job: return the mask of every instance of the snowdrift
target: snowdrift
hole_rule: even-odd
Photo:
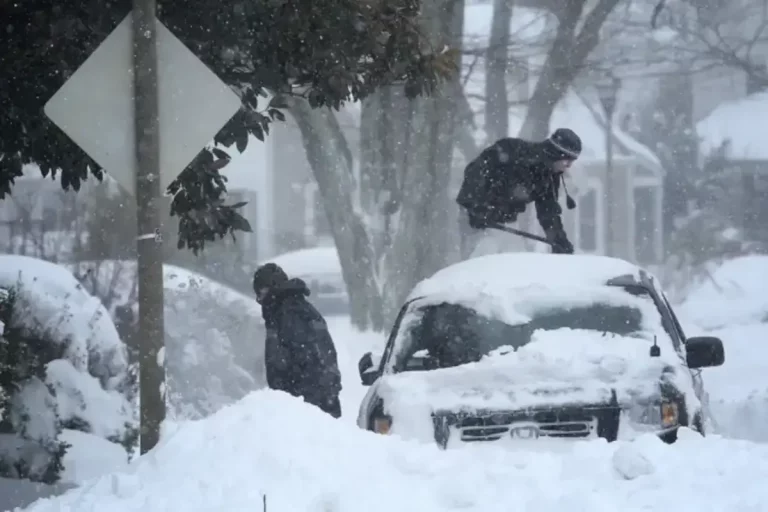
[[[45,366],[45,382],[34,376],[25,379],[12,398],[8,417],[18,434],[4,432],[0,437],[0,454],[5,462],[12,460],[23,461],[26,469],[19,476],[39,479],[51,462],[57,441],[69,441],[66,435],[59,436],[62,425],[68,428],[65,432],[77,432],[69,437],[75,450],[65,455],[63,480],[68,482],[74,473],[66,466],[78,464],[75,452],[85,442],[109,445],[110,460],[108,467],[115,468],[115,461],[127,461],[128,453],[118,442],[127,442],[136,421],[133,409],[124,391],[128,369],[126,349],[107,311],[99,300],[84,289],[71,273],[61,266],[34,258],[12,255],[0,255],[0,288],[13,291],[15,298],[12,311],[13,327],[25,330],[27,336],[61,349],[42,354],[43,350],[35,352]]]
[[[267,510],[285,511],[294,510],[348,512],[407,511],[431,512],[458,509],[483,512],[588,510],[592,511],[759,510],[768,498],[768,494],[756,476],[768,472],[768,446],[715,438],[705,439],[686,429],[677,444],[669,447],[651,435],[633,442],[608,444],[600,441],[576,443],[564,453],[492,449],[487,446],[448,451],[361,431],[280,392],[259,391],[203,420],[187,423],[165,438],[152,453],[135,461],[127,470],[101,477],[56,498],[40,500],[26,510],[30,512],[59,512],[66,509],[81,512],[240,511],[260,511],[266,495]]]
[[[682,314],[702,328],[709,330],[735,325],[768,322],[768,296],[765,286],[768,281],[768,256],[760,255],[754,255],[728,260],[711,273],[710,276],[691,288],[685,301],[681,307]]]
[[[691,324],[685,326],[688,335],[713,335],[722,338],[726,351],[726,363],[721,367],[708,369],[703,372],[704,381],[710,396],[710,404],[717,431],[725,436],[760,442],[768,442],[768,383],[764,377],[768,372],[768,294],[764,288],[768,280],[768,256],[752,255],[727,261],[713,271],[710,276],[691,288],[687,300],[680,307],[681,317]]]
[[[175,419],[199,419],[243,397],[249,392],[266,385],[263,355],[265,337],[260,307],[254,299],[197,273],[171,265],[164,265],[166,348],[166,370],[168,375],[170,416]],[[128,305],[136,316],[138,312],[136,301],[136,266],[134,262],[122,261],[105,261],[101,262],[83,262],[72,266],[73,272],[82,277],[88,288],[110,305],[113,316],[117,306]]]

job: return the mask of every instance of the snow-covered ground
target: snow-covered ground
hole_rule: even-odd
[[[316,409],[277,391],[258,391],[209,418],[185,424],[163,441],[157,450],[122,472],[101,477],[54,500],[42,500],[27,509],[31,512],[74,510],[80,512],[167,511],[206,512],[217,510],[252,512],[262,510],[264,499],[270,511],[443,511],[460,509],[466,511],[655,511],[681,510],[714,511],[763,511],[768,493],[755,479],[768,472],[768,446],[719,438],[704,439],[689,430],[682,433],[679,443],[669,447],[653,436],[644,436],[633,442],[575,442],[567,452],[553,453],[527,449],[503,450],[476,446],[444,452],[431,445],[406,442],[394,437],[379,436],[335,420]]]
[[[259,390],[205,419],[169,425],[157,450],[128,465],[109,465],[108,461],[78,457],[80,467],[68,466],[72,481],[97,475],[102,468],[116,472],[98,477],[57,499],[40,501],[27,510],[34,512],[70,510],[82,511],[261,510],[266,496],[267,510],[347,511],[394,509],[425,512],[453,509],[492,511],[525,510],[649,511],[674,509],[764,511],[768,495],[757,476],[768,471],[768,384],[768,349],[764,348],[768,334],[759,282],[768,266],[768,259],[734,261],[712,273],[713,280],[694,287],[679,311],[688,335],[712,334],[722,338],[726,346],[726,363],[723,367],[703,370],[720,433],[703,438],[685,429],[676,444],[668,447],[652,435],[609,444],[599,440],[572,443],[555,451],[540,446],[469,446],[443,452],[434,446],[361,431],[355,424],[359,404],[367,389],[360,384],[356,362],[367,351],[381,352],[385,336],[355,331],[345,316],[328,318],[342,373],[342,421],[336,421],[306,404],[281,393]]]
[[[679,309],[688,334],[717,336],[723,340],[726,352],[726,360],[724,366],[704,370],[703,378],[710,395],[710,402],[718,430],[723,436],[768,443],[768,292],[765,287],[768,282],[768,256],[749,256],[732,260],[713,270],[708,277],[691,289],[685,302]]]
[[[371,351],[378,354],[383,350],[386,340],[383,335],[370,332],[360,332],[351,325],[348,317],[339,316],[327,318],[330,332],[336,345],[338,362],[342,376],[342,388],[341,397],[343,420],[352,424],[356,424],[358,408],[367,390],[361,383],[358,371],[358,362],[365,353]]]

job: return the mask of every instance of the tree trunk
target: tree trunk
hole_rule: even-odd
[[[361,151],[361,172],[382,172],[390,178],[382,187],[396,200],[397,211],[380,202],[378,212],[384,215],[387,240],[381,246],[382,294],[386,324],[393,320],[407,295],[415,284],[456,259],[458,255],[455,222],[455,206],[449,194],[452,173],[453,151],[457,132],[455,128],[457,117],[457,83],[444,83],[433,97],[420,97],[408,101],[400,87],[391,87],[374,95],[364,108],[369,110],[363,116],[363,124],[386,119],[389,128],[378,132],[377,151]],[[460,47],[463,24],[464,1],[429,0],[422,4],[422,26],[434,49],[446,44],[454,47]],[[361,127],[363,136],[373,130],[365,125]]]
[[[583,68],[589,55],[599,43],[600,30],[607,18],[616,6],[619,0],[598,0],[597,5],[586,15],[583,24],[579,23],[583,16],[587,0],[569,2],[561,2],[555,14],[559,21],[557,33],[533,92],[519,136],[532,140],[542,140],[548,136],[550,129],[550,120],[557,103],[561,100],[576,77]],[[576,31],[580,25],[582,30]]]
[[[325,109],[311,109],[306,101],[295,98],[289,99],[289,108],[301,131],[306,151],[324,203],[341,261],[343,274],[350,296],[352,321],[357,328],[386,329],[415,283],[451,262],[458,256],[453,197],[449,197],[454,144],[458,134],[454,128],[460,89],[457,82],[443,84],[433,97],[407,99],[401,86],[385,87],[362,102],[360,160],[359,175],[355,172],[347,143],[332,111]],[[464,0],[426,0],[422,5],[422,26],[434,49],[446,44],[460,48],[463,23]]]
[[[485,86],[486,90],[485,121],[486,141],[489,146],[498,139],[509,136],[508,120],[509,116],[509,103],[506,79],[509,60],[510,30],[510,22],[512,15],[513,0],[494,0],[489,46],[486,52],[486,75]]]
[[[377,259],[365,221],[365,217],[360,210],[360,183],[355,179],[351,154],[337,119],[330,109],[313,109],[305,99],[289,98],[289,110],[300,128],[308,160],[313,170],[333,234],[341,263],[343,275],[350,298],[352,323],[359,329],[380,329],[383,324],[381,295],[374,270]]]

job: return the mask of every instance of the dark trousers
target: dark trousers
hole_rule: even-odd
[[[316,406],[326,413],[337,419],[340,418],[342,413],[340,401],[338,395],[331,398],[316,399],[312,398],[308,399],[305,396],[304,400],[305,402]]]

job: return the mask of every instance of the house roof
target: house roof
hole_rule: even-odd
[[[717,149],[724,143],[728,143],[726,158],[733,160],[768,160],[768,145],[765,140],[764,128],[768,114],[768,91],[750,95],[744,98],[724,103],[717,107],[696,125],[697,133],[700,139],[700,150],[703,155],[708,155]]]

